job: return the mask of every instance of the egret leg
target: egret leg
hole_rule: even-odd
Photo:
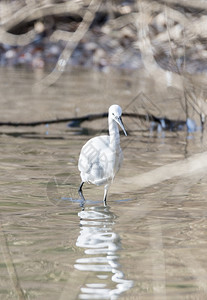
[[[82,200],[81,206],[83,207],[85,202],[85,199],[83,195],[82,189],[84,182],[81,182],[78,192]]]
[[[109,184],[107,184],[106,186],[105,184],[104,191],[104,199],[103,197],[104,206],[107,206],[106,199],[107,201],[107,197],[109,186]]]

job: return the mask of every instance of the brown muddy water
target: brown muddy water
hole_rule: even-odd
[[[1,186],[0,263],[0,299],[36,299],[40,300],[111,299],[207,299],[207,203],[206,146],[205,137],[199,133],[149,131],[146,124],[127,118],[123,118],[129,136],[120,136],[124,155],[124,163],[110,190],[107,208],[102,204],[103,188],[85,185],[84,191],[86,199],[85,210],[81,209],[77,191],[80,181],[77,163],[80,149],[89,138],[107,129],[107,119],[82,124],[84,129],[68,127],[64,124],[33,127],[1,127],[1,165],[0,182]],[[45,74],[21,70],[1,69],[1,96],[1,121],[31,121],[78,116],[86,114],[106,111],[111,104],[116,103],[121,105],[123,110],[135,112],[150,109],[156,113],[163,112],[177,119],[185,117],[172,90],[156,90],[150,79],[141,74],[121,74],[115,73],[105,74],[75,70],[63,75],[55,85],[41,91],[33,84]],[[141,90],[145,96],[132,103],[130,102]]]

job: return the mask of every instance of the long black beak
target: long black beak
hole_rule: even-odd
[[[123,124],[122,119],[123,118],[119,117],[115,119],[117,120],[116,121],[122,129],[125,135],[126,137],[127,135],[127,134]]]

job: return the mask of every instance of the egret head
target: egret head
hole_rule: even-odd
[[[122,121],[121,116],[122,114],[122,110],[120,106],[115,104],[109,107],[109,118],[110,118],[117,122],[122,129],[125,135],[127,136],[127,134]]]

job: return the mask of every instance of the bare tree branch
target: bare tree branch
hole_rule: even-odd
[[[76,127],[80,126],[83,122],[88,122],[108,117],[108,112],[103,112],[105,113],[96,114],[92,114],[84,116],[71,118],[64,118],[47,120],[28,122],[0,122],[0,126],[22,127],[34,127],[42,125],[51,124],[55,124],[62,123],[71,122],[70,126],[72,127]],[[166,125],[166,130],[170,129],[171,130],[174,126],[175,130],[179,125],[185,125],[186,121],[184,120],[176,120],[170,119],[163,117],[158,117],[150,113],[145,114],[133,113],[129,113],[122,113],[123,117],[128,117],[130,118],[137,119],[149,122],[150,121],[160,124],[164,121]]]
[[[82,6],[80,2],[71,2],[71,1],[60,4],[47,4],[40,6],[34,2],[30,1],[28,1],[26,6],[23,6],[20,10],[16,11],[13,15],[1,24],[4,28],[6,32],[7,31],[24,21],[25,22],[33,21],[49,15],[62,15],[70,13],[72,14],[77,13],[75,14],[82,15],[83,13],[83,4]]]
[[[100,0],[92,0],[88,8],[83,17],[83,19],[77,29],[71,37],[71,38],[67,43],[59,58],[57,63],[53,71],[40,82],[36,85],[40,87],[40,88],[49,86],[56,82],[58,80],[62,73],[65,69],[66,65],[74,50],[77,46],[80,41],[86,33],[88,30],[94,18],[95,14],[99,7],[102,1]]]

